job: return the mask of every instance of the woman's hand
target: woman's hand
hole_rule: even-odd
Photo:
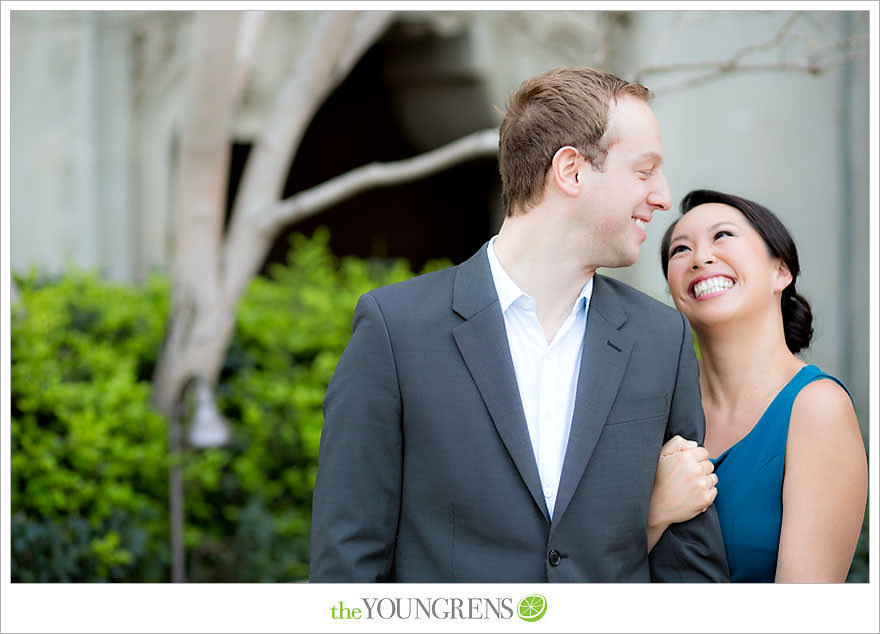
[[[675,436],[662,446],[648,513],[648,551],[652,550],[666,528],[671,524],[686,521],[705,511],[713,502],[717,493],[716,485],[718,477],[713,473],[714,465],[709,459],[708,451],[694,442]]]

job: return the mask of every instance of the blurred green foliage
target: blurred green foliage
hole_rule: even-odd
[[[16,278],[22,297],[13,309],[11,394],[12,426],[12,581],[165,581],[169,580],[167,425],[150,404],[150,382],[165,328],[170,288],[168,281],[155,276],[143,289],[112,284],[93,274],[72,271],[57,279]],[[313,237],[294,236],[287,264],[273,267],[269,276],[254,279],[240,305],[236,330],[216,390],[218,406],[233,427],[233,441],[226,447],[183,455],[188,580],[228,582],[287,581],[307,578],[311,498],[317,464],[324,391],[351,332],[352,313],[358,297],[372,288],[406,279],[414,274],[405,261],[368,261],[331,255],[326,230],[318,230]],[[432,262],[423,272],[447,266],[450,262]]]
[[[165,421],[149,407],[150,379],[167,312],[167,284],[155,278],[141,290],[104,282],[89,274],[74,272],[52,281],[34,276],[18,280],[22,298],[13,306],[11,328],[11,541],[13,581],[156,581],[167,577],[167,470]]]

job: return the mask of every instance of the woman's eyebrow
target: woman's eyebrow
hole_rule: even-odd
[[[738,226],[734,221],[725,220],[714,224],[707,230],[712,231],[716,229],[725,225],[729,225],[738,228]],[[670,239],[670,245],[676,241],[689,239],[688,234],[680,234],[675,236]]]

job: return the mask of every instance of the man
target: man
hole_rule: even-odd
[[[663,172],[660,134],[646,88],[590,68],[557,69],[527,81],[512,95],[500,127],[499,158],[506,217],[498,236],[459,266],[373,291],[361,297],[355,312],[353,334],[327,390],[313,509],[310,580],[348,582],[622,582],[727,580],[727,565],[715,509],[668,529],[649,555],[646,543],[647,512],[661,444],[675,434],[703,442],[704,422],[690,329],[682,315],[615,280],[595,275],[596,268],[628,266],[636,260],[653,212],[670,208],[670,194]]]

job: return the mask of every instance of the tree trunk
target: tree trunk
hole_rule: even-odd
[[[172,257],[172,290],[171,307],[165,340],[154,378],[154,402],[161,411],[170,416],[181,387],[189,377],[214,363],[210,340],[221,330],[225,317],[221,308],[221,274],[219,263],[224,218],[226,187],[229,169],[229,133],[232,122],[232,95],[226,71],[233,63],[235,49],[228,44],[234,40],[239,17],[238,12],[206,11],[194,15],[192,60],[186,89],[181,130],[179,161],[174,208],[174,227]]]

